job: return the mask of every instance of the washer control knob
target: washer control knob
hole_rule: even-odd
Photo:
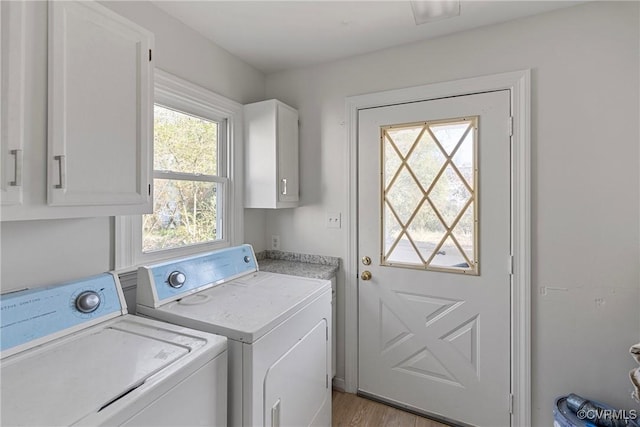
[[[245,256],[244,258],[244,262],[247,263],[248,263],[252,260],[251,259],[249,256]]]
[[[186,280],[186,275],[183,273],[179,271],[173,271],[169,276],[168,278],[168,282],[171,287],[176,288],[181,288],[184,284]]]
[[[95,311],[99,306],[101,302],[100,296],[97,292],[93,291],[84,291],[77,297],[75,301],[75,305],[78,310],[83,313],[90,313]]]

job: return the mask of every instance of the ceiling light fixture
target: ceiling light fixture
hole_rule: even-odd
[[[460,0],[424,0],[420,1],[410,1],[414,16],[415,21],[417,25],[449,18],[461,15],[460,14]]]

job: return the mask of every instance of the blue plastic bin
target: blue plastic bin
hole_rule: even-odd
[[[595,424],[588,420],[581,420],[567,407],[566,400],[566,396],[563,396],[556,399],[553,411],[554,419],[554,427],[595,427]],[[611,406],[589,399],[590,401],[604,409],[615,410]],[[635,420],[629,420],[627,424],[628,427],[639,427]]]

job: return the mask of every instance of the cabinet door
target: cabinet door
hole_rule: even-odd
[[[49,2],[49,78],[48,83],[49,105],[48,154],[48,204],[58,206],[141,205],[139,212],[148,212],[152,209],[150,181],[152,121],[152,34],[95,2],[77,1]]]
[[[279,202],[295,202],[299,200],[298,139],[298,112],[279,103],[277,105],[277,140],[278,162],[278,182],[279,186],[278,199]]]
[[[2,205],[16,205],[22,203],[22,171],[24,116],[24,94],[25,84],[24,80],[25,36],[24,14],[25,2],[0,2],[0,39],[1,43],[0,52],[0,151],[1,169],[0,198]]]

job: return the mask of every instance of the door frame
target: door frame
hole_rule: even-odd
[[[509,90],[512,115],[511,160],[511,243],[512,249],[511,310],[511,382],[512,404],[511,425],[516,426],[531,426],[531,420],[531,252],[530,240],[531,230],[531,173],[530,169],[531,149],[530,145],[531,99],[531,70],[518,71],[432,84],[347,97],[345,109],[348,149],[345,166],[349,182],[345,203],[347,210],[345,253],[345,377],[343,386],[346,392],[356,393],[358,385],[358,186],[358,111],[364,109],[500,90]]]

